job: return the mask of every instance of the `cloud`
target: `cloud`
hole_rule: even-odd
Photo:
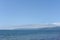
[[[49,28],[53,27],[60,26],[60,22],[54,22],[56,23],[51,23],[39,24],[32,24],[26,25],[22,25],[10,26],[5,26],[7,27],[3,26],[5,27],[0,27],[0,29],[22,29],[20,28],[26,29],[37,28],[47,28],[45,27]]]
[[[60,22],[56,22],[58,23],[52,23],[53,25],[60,26]]]

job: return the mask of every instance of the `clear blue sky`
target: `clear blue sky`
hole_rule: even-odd
[[[47,23],[60,22],[60,0],[0,0],[0,26],[5,26],[9,25],[7,26],[15,25],[19,25],[30,24],[34,24]]]

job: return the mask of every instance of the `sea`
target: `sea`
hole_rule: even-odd
[[[60,40],[60,31],[58,30],[0,30],[0,40]]]

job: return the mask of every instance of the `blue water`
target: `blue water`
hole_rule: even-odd
[[[58,30],[0,30],[0,40],[60,40],[60,31]]]

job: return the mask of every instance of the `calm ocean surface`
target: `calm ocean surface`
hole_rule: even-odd
[[[0,30],[0,40],[60,40],[60,31],[56,30]]]

